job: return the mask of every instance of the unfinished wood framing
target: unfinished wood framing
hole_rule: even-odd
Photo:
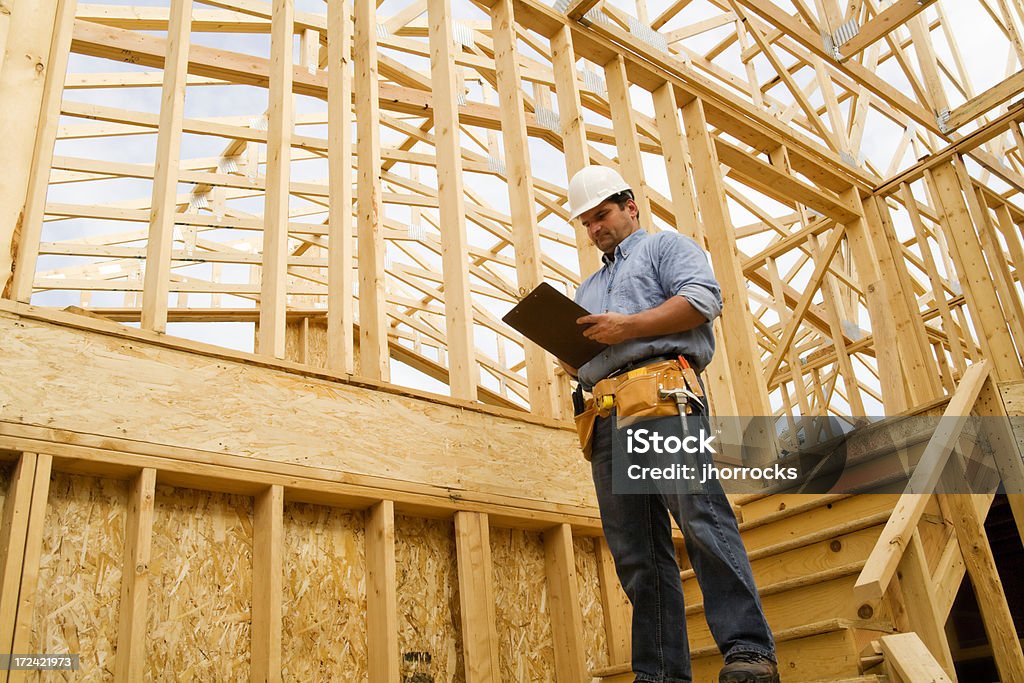
[[[152,468],[144,468],[132,481],[129,497],[125,533],[125,546],[121,590],[117,650],[115,665],[115,679],[120,683],[125,683],[142,678],[145,662],[146,624],[155,494],[156,470]]]
[[[259,352],[278,358],[284,358],[285,334],[285,314],[287,306],[286,277],[289,237],[291,155],[294,114],[293,81],[293,54],[294,10],[291,0],[274,0],[272,9],[271,50],[268,93],[265,201],[260,299]]]
[[[335,247],[328,250],[328,367],[338,372],[353,373],[355,369],[353,279],[352,266],[353,262],[352,175],[352,87],[351,58],[352,28],[346,3],[337,2],[328,4],[328,62],[341,68],[328,69],[328,124],[329,146],[338,151],[329,157],[330,208],[328,242]]]
[[[260,682],[281,681],[281,652],[282,554],[284,549],[283,528],[283,515],[284,495],[282,485],[273,485],[256,495],[254,508],[253,557],[252,671],[251,680]]]
[[[499,676],[498,641],[496,627],[495,604],[488,521],[486,513],[457,512],[454,517],[459,573],[459,590],[465,663],[465,679],[470,682],[495,680]]]
[[[146,257],[147,266],[144,285],[141,319],[142,328],[159,332],[166,332],[168,289],[169,285],[174,225],[174,216],[177,212],[177,192],[180,157],[192,9],[192,0],[178,0],[171,5],[168,29],[167,52],[162,90],[151,214]]]
[[[395,584],[395,550],[394,505],[392,501],[382,501],[373,507],[367,517],[366,540],[367,576],[367,612],[368,674],[372,680],[399,682],[399,662],[397,600]]]
[[[429,0],[428,9],[434,106],[435,141],[440,224],[444,226],[442,241],[446,323],[449,361],[449,382],[453,396],[474,401],[477,397],[478,373],[475,359],[466,233],[464,196],[460,150],[461,144],[452,31],[450,19],[451,9],[448,0]]]
[[[571,526],[567,524],[562,524],[544,533],[546,574],[551,602],[552,624],[554,635],[556,677],[561,680],[582,680],[586,678],[582,615],[580,611],[579,591],[576,573]]]
[[[354,2],[355,25],[352,48],[355,73],[353,90],[355,98],[355,119],[357,127],[357,156],[360,161],[357,176],[357,217],[359,280],[358,294],[360,329],[360,363],[362,374],[375,379],[387,380],[390,376],[388,359],[385,308],[385,248],[381,180],[377,170],[380,166],[381,152],[379,127],[377,26],[376,9],[373,4]]]
[[[109,666],[118,680],[134,680],[173,665],[195,665],[196,675],[270,679],[322,675],[325,660],[300,653],[296,610],[312,601],[296,573],[317,564],[289,534],[316,529],[318,553],[341,549],[359,577],[328,576],[347,614],[367,614],[359,629],[322,619],[302,622],[341,649],[337,664],[375,681],[429,672],[428,655],[446,676],[460,659],[467,680],[587,678],[587,661],[621,666],[629,659],[629,619],[568,422],[567,379],[548,355],[499,320],[524,293],[545,280],[569,295],[602,264],[582,225],[568,223],[567,179],[590,162],[617,167],[635,188],[645,230],[679,230],[707,249],[726,303],[715,328],[719,351],[704,377],[717,414],[775,415],[794,435],[808,415],[855,416],[946,411],[951,421],[922,452],[928,462],[944,463],[967,414],[1021,414],[1000,392],[1024,382],[1024,120],[1020,2],[980,0],[959,3],[714,0],[612,3],[502,0],[327,3],[313,12],[291,0],[168,0],[158,6],[0,0],[0,118],[5,176],[0,191],[0,373],[20,394],[0,402],[0,449],[9,466],[2,535],[0,625],[9,649],[38,643],[34,625],[60,608],[36,601],[38,571],[65,571],[40,549],[50,474],[122,480],[124,540],[110,561],[123,568],[114,643],[82,642],[94,662],[117,650]],[[989,587],[981,610],[1003,678],[1024,677],[987,546],[981,528],[992,497],[957,502],[916,496],[934,477],[876,510],[867,499],[850,498],[843,534],[878,532],[872,548],[846,557],[821,575],[777,576],[763,588],[779,631],[780,657],[792,675],[845,678],[889,671],[893,679],[956,673],[943,629],[962,579]],[[460,567],[432,597],[460,594],[448,624],[425,640],[451,651],[412,650],[397,593],[396,513],[430,521]],[[199,597],[222,566],[184,567],[170,539],[180,524],[194,552],[203,552],[205,525],[232,538],[240,581],[221,597],[232,612],[181,635],[161,620],[182,606],[167,596],[169,565]],[[834,510],[806,501],[762,523],[772,497],[736,502],[754,558],[797,551],[783,521],[812,536]],[[782,595],[805,600],[822,586],[858,593],[812,624],[798,623]],[[599,610],[582,614],[576,547],[592,538]],[[995,465],[1008,487],[1023,477],[1017,435],[1005,427]],[[215,665],[192,658],[214,629],[240,650]],[[983,33],[994,62],[984,73],[968,72],[966,32]],[[695,676],[714,677],[711,642],[694,641]],[[354,516],[344,537],[317,505],[344,508]],[[204,490],[175,508],[156,483]],[[1018,534],[1024,529],[1024,502],[1010,496]],[[603,621],[602,639],[581,632],[592,621]],[[202,519],[181,521],[190,504]],[[495,462],[517,474],[498,478]]]
[[[669,30],[667,48],[631,39],[622,27],[642,22],[615,8],[592,9],[582,24],[529,0],[479,7],[493,17],[508,12],[492,37],[451,16],[431,24],[425,1],[381,19],[361,2],[328,14],[288,13],[289,3],[279,3],[275,34],[274,8],[231,2],[191,10],[191,32],[227,35],[221,50],[192,44],[178,7],[138,9],[85,5],[63,39],[51,24],[31,29],[54,45],[53,65],[64,70],[68,52],[101,60],[122,56],[151,70],[142,75],[112,69],[101,77],[66,76],[76,89],[155,88],[169,78],[177,94],[155,115],[77,104],[56,78],[39,96],[71,118],[55,129],[31,107],[7,113],[39,133],[30,188],[6,205],[25,207],[26,223],[3,225],[22,262],[11,298],[100,304],[125,311],[142,294],[135,318],[159,331],[168,295],[170,323],[184,320],[197,297],[234,310],[256,306],[262,353],[280,356],[286,317],[299,306],[326,306],[330,368],[355,374],[355,331],[360,335],[358,375],[386,380],[392,355],[449,385],[452,395],[491,401],[494,386],[505,401],[556,416],[551,360],[529,345],[498,363],[498,349],[523,346],[523,340],[499,323],[494,301],[508,302],[544,278],[572,290],[599,262],[579,225],[566,230],[564,182],[530,170],[538,143],[565,157],[566,177],[588,162],[615,163],[635,182],[648,229],[673,228],[695,236],[724,225],[726,242],[712,233],[703,238],[735,297],[726,313],[748,301],[752,319],[720,327],[728,348],[753,331],[752,353],[723,348],[709,381],[725,409],[741,412],[787,411],[782,396],[797,360],[811,358],[827,373],[837,367],[850,388],[828,393],[826,410],[876,412],[910,407],[934,396],[947,361],[929,350],[937,342],[959,367],[972,328],[954,320],[954,274],[944,269],[922,272],[907,249],[904,212],[916,212],[926,244],[947,228],[948,189],[923,201],[918,180],[953,148],[976,166],[958,171],[958,183],[1008,182],[1004,223],[1024,220],[1014,198],[1024,174],[1024,158],[1003,134],[1018,135],[1022,111],[991,97],[969,104],[977,129],[952,142],[920,112],[941,105],[935,73],[952,82],[966,106],[975,95],[959,60],[954,74],[932,43],[949,21],[938,4],[848,8],[861,32],[832,55],[808,44],[808,32],[837,31],[838,14],[783,16],[768,3],[678,3],[659,12],[651,30],[660,31],[700,5],[715,6],[716,18]],[[777,289],[759,271],[766,251],[788,262],[809,252],[800,238],[816,219],[806,206],[848,224],[839,250],[858,252],[855,224],[863,196],[878,193],[890,206],[864,228],[888,234],[869,249],[893,253],[881,291],[861,257],[856,270],[827,267],[828,299],[843,300],[841,345],[832,302],[798,310],[806,274],[788,266]],[[183,119],[181,135],[225,140],[222,154],[173,162],[172,147],[159,147],[153,164],[130,166],[111,159],[111,143],[146,134],[173,141],[181,92],[199,103],[208,88],[264,87],[272,106],[227,120]],[[176,168],[189,193],[73,206],[55,200],[61,192],[137,176],[166,189]],[[885,159],[848,146],[869,127],[900,126],[904,140]],[[723,209],[700,207],[688,188],[717,182],[699,167],[713,148],[727,175],[710,190]],[[746,64],[763,57],[778,73],[777,80],[760,82],[755,71],[733,75],[722,54],[738,41]],[[703,150],[690,163],[673,110],[701,105],[704,119],[686,129]],[[230,38],[250,32],[279,36],[266,59],[245,57]],[[883,309],[899,313],[891,333],[904,360],[898,375],[880,366],[893,346],[872,343],[886,328]],[[914,194],[896,193],[877,169],[899,169],[920,152],[932,152],[933,165],[897,174]],[[994,262],[1000,301],[1019,315],[1015,270]],[[108,221],[110,238],[51,237],[82,221]],[[92,159],[47,156],[47,125],[59,156],[66,142],[93,141]],[[870,71],[901,69],[921,102],[879,82]],[[776,310],[756,301],[779,295],[797,334],[780,340]],[[508,215],[494,208],[486,178],[512,182]],[[688,43],[731,21],[737,31],[703,53]],[[1003,14],[981,13],[1015,56],[1014,29]],[[287,90],[323,101],[321,112],[292,116]],[[302,37],[303,66],[284,55],[284,33]],[[691,62],[698,75],[684,82],[665,55]],[[578,246],[576,264],[562,265],[549,249]],[[929,310],[939,307],[938,338],[923,340]],[[904,374],[908,396],[895,398],[884,383]],[[665,158],[666,176],[648,178],[651,154]],[[164,225],[125,241],[152,213]],[[787,161],[776,169],[756,158],[781,149]],[[652,93],[654,118],[635,101],[638,89]],[[790,206],[786,216],[760,206],[768,199]],[[814,71],[811,86],[795,87],[802,68]],[[1001,334],[979,319],[981,342]],[[913,62],[903,55],[912,39],[922,48]],[[350,9],[356,19],[353,39],[342,16]],[[1016,88],[1010,79],[991,87],[1002,95]],[[315,180],[290,183],[293,168]],[[313,56],[315,41],[328,45],[323,58]],[[358,162],[356,190],[345,180]],[[350,139],[346,116],[356,120],[356,137]],[[764,362],[777,368],[755,382]],[[529,44],[531,56],[521,55],[515,40]],[[40,20],[18,13],[10,24]],[[18,70],[10,63],[4,73],[16,83]],[[551,89],[558,94],[558,115],[551,110]],[[248,206],[264,198],[263,216]],[[784,112],[782,126],[765,109]],[[168,29],[168,38],[138,32]],[[927,296],[939,287],[943,302]],[[326,138],[316,130],[330,121]]]

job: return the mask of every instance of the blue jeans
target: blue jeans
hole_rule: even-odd
[[[758,653],[776,659],[773,637],[765,619],[733,511],[716,480],[717,494],[614,494],[612,487],[612,443],[613,419],[597,419],[593,440],[592,470],[605,537],[614,559],[618,577],[633,607],[632,630],[632,662],[637,682],[666,683],[691,682],[692,676],[681,579],[672,538],[671,517],[683,531],[686,549],[704,598],[705,617],[718,648],[724,656],[745,651]]]

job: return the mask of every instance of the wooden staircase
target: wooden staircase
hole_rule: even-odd
[[[885,680],[891,683],[954,680],[953,658],[944,628],[960,583],[968,573],[974,585],[986,586],[977,596],[1001,680],[1024,680],[1024,658],[983,523],[995,494],[955,495],[910,492],[929,491],[957,447],[966,414],[1006,415],[996,385],[990,380],[986,362],[971,367],[946,405],[922,409],[919,414],[944,414],[942,427],[888,441],[915,473],[906,485],[885,476],[864,479],[880,487],[861,494],[745,494],[731,497],[766,615],[776,640],[781,680],[787,683]],[[722,660],[705,621],[700,587],[681,549],[681,571],[695,683],[715,683]],[[985,446],[1005,455],[995,460],[1004,484],[1016,491],[1024,485],[1024,466],[1008,423],[994,422]],[[628,664],[592,671],[595,682],[620,683],[633,680]],[[893,450],[882,448],[847,461],[846,473],[858,467],[869,473],[874,457]],[[1022,524],[1018,509],[1014,512],[1019,532]],[[889,424],[899,435],[899,420]],[[1021,503],[1011,495],[1011,506]]]
[[[878,661],[862,661],[862,654],[879,637],[898,630],[889,596],[873,601],[858,601],[851,590],[897,501],[899,495],[752,495],[732,499],[765,612],[776,640],[780,674],[785,683],[820,681],[879,681]],[[706,623],[703,608],[703,596],[692,569],[681,550],[682,581],[687,604],[686,615],[695,683],[715,682],[723,662]],[[594,680],[604,683],[624,683],[633,679],[629,665],[624,664],[593,671]]]

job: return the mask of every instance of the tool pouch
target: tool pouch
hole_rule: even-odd
[[[661,399],[659,394],[660,390],[669,390],[686,387],[682,373],[678,367],[669,367],[625,380],[615,388],[615,406],[618,417],[650,417],[678,415],[678,407],[674,398]],[[687,412],[693,409],[688,403]]]
[[[574,418],[581,449],[586,460],[591,460],[592,452],[593,433],[598,411],[594,399],[587,399],[585,405],[583,412],[576,414]]]

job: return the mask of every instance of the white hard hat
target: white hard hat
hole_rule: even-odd
[[[602,166],[592,165],[584,168],[575,174],[569,182],[568,193],[570,220],[577,218],[583,213],[597,206],[605,200],[614,195],[631,189],[621,175],[614,169]]]

